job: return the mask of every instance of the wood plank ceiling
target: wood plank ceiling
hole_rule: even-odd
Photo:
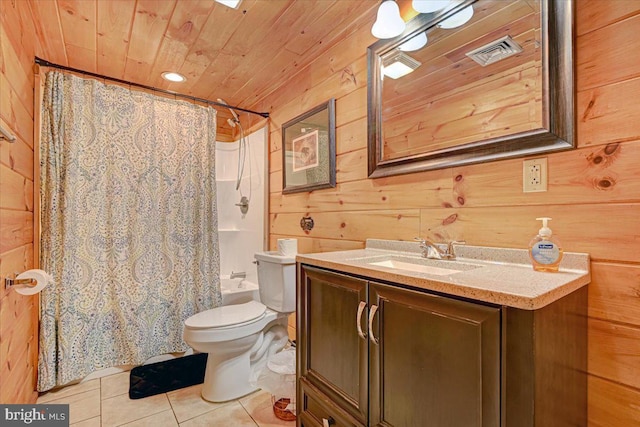
[[[243,0],[238,9],[231,9],[212,0],[29,0],[38,36],[48,61],[94,73],[182,93],[214,101],[220,97],[230,104],[249,108],[280,86],[285,79],[314,60],[317,56],[337,42],[353,18],[377,7],[378,2],[369,0]],[[230,113],[219,107],[218,123],[219,140],[233,140],[232,129],[225,123]],[[185,83],[170,83],[161,78],[162,71],[176,71],[188,77]]]

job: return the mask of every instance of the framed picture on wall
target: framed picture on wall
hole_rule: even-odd
[[[305,192],[325,188],[336,187],[335,148],[335,98],[330,100],[302,114],[285,123],[282,128],[283,178],[283,193]]]
[[[318,149],[319,131],[315,130],[310,133],[306,134],[294,139],[292,142],[292,171],[295,172],[319,166],[318,157]]]

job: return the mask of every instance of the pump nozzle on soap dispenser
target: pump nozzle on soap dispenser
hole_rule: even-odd
[[[548,272],[557,272],[563,256],[563,250],[557,238],[552,236],[552,231],[548,226],[548,222],[553,218],[545,217],[535,218],[542,221],[542,225],[537,236],[532,239],[529,245],[529,253],[534,270]]]
[[[552,218],[546,217],[539,217],[541,218],[536,218],[536,220],[542,221],[543,225],[540,229],[539,231],[539,235],[544,236],[550,236],[552,235],[552,231],[548,226],[548,221],[552,220]]]

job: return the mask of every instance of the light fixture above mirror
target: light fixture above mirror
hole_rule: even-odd
[[[409,52],[418,50],[422,48],[427,44],[428,40],[426,32],[422,32],[408,40],[397,48],[402,51]]]
[[[474,12],[473,6],[469,4],[469,6],[461,10],[455,14],[448,18],[441,21],[438,25],[439,28],[448,29],[452,29],[457,28],[465,24],[470,21],[473,16]]]
[[[405,23],[400,14],[399,8],[397,4],[394,0],[385,0],[379,7],[377,14],[377,18],[371,29],[372,35],[379,39],[388,39],[396,37],[403,33],[405,29]]]

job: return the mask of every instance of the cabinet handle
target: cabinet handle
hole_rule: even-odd
[[[327,418],[329,419],[325,418],[322,419],[323,423],[323,427],[328,427],[335,424],[335,420],[331,417]]]
[[[373,333],[373,325],[374,317],[378,308],[378,306],[376,305],[372,305],[369,314],[368,328],[369,332],[369,337],[370,341],[376,345],[377,345],[379,341],[375,337]]]
[[[366,302],[362,301],[361,300],[358,307],[356,323],[357,323],[357,328],[358,334],[361,338],[366,340],[366,336],[365,336],[361,327],[361,320],[362,314],[366,306]]]

